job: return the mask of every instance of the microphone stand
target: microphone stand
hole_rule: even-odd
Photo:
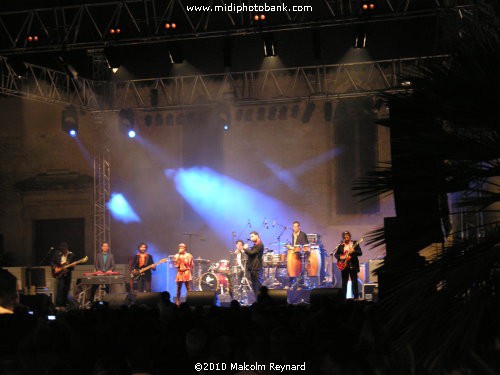
[[[49,250],[42,259],[39,264],[38,267],[42,266],[43,263],[51,252],[55,250],[55,248],[51,246],[49,249]]]

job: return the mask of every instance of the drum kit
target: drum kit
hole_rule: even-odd
[[[243,260],[241,265],[236,264],[236,261],[230,261],[226,259],[219,260],[218,262],[211,262],[210,260],[198,258],[194,260],[194,265],[193,280],[194,290],[201,291],[214,291],[220,296],[229,296],[243,304],[247,304],[251,300],[250,293],[252,289],[249,281],[246,276],[245,271],[246,260]]]
[[[280,289],[286,287],[290,278],[294,281],[290,289],[306,289],[318,286],[320,277],[322,264],[321,249],[316,243],[292,246],[285,243],[278,243],[285,251],[266,250],[263,256],[263,272],[264,280],[262,284],[270,289]],[[193,282],[194,291],[215,291],[219,296],[227,295],[243,304],[247,304],[254,298],[251,285],[245,271],[246,260],[242,259],[239,265],[234,254],[232,250],[230,260],[222,259],[217,262],[199,258],[194,259]]]

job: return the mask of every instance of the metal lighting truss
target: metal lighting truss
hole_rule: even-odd
[[[235,105],[289,102],[300,100],[320,100],[349,97],[373,95],[383,92],[406,91],[411,88],[411,82],[401,82],[401,76],[409,73],[426,60],[442,61],[444,63],[448,59],[446,55],[397,59],[293,68],[225,73],[219,74],[186,76],[133,80],[109,83],[112,95],[109,109],[114,111],[124,108],[147,110],[152,108],[149,98],[152,88],[158,91],[158,101],[154,109],[171,109],[187,107],[196,107],[230,102]]]
[[[473,6],[473,0],[380,0],[375,2],[376,8],[372,11],[361,11],[362,0],[204,0],[125,0],[4,12],[0,12],[0,55],[4,55],[34,52],[102,48],[108,45],[126,45],[163,42],[173,40],[212,37],[223,37],[273,31],[282,31],[333,26],[350,25],[358,23],[417,18],[453,14]],[[287,10],[266,13],[265,20],[254,21],[255,13],[249,10],[237,12],[230,6],[249,6],[254,4],[281,7],[287,6]],[[165,29],[165,23],[175,23],[176,28]],[[27,39],[36,35],[37,41]]]
[[[408,90],[412,86],[405,86],[405,82],[401,82],[401,76],[408,73],[427,60],[440,61],[444,63],[448,59],[447,55],[408,58],[281,69],[250,71],[203,75],[182,76],[112,82],[97,81],[71,77],[62,72],[25,63],[26,71],[21,77],[10,65],[8,60],[0,57],[0,93],[49,103],[72,104],[84,110],[95,111],[118,111],[123,108],[142,110],[153,109],[171,109],[212,105],[222,102],[229,102],[236,105],[266,103],[290,102],[300,100],[315,100],[370,95],[382,92],[391,92]],[[153,106],[150,101],[151,89],[158,89],[158,102]]]
[[[111,239],[110,234],[110,223],[111,219],[108,204],[110,200],[111,190],[110,176],[111,172],[110,157],[110,152],[108,138],[104,124],[104,114],[101,112],[92,112],[94,123],[97,127],[101,135],[94,145],[94,236],[94,260],[97,255],[103,242],[110,243]]]

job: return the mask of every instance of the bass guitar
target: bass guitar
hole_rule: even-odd
[[[157,262],[148,266],[144,267],[140,269],[136,269],[132,270],[130,274],[130,278],[136,280],[143,276],[144,272],[160,264],[164,263],[169,260],[168,256],[167,258],[164,258]]]
[[[69,264],[63,264],[60,266],[54,266],[52,269],[52,274],[54,278],[58,279],[62,277],[67,273],[69,268],[77,265],[80,264],[87,262],[88,258],[86,255],[85,257],[77,261],[73,262]]]
[[[337,263],[337,268],[341,271],[342,271],[347,267],[348,263],[351,258],[351,255],[346,249],[342,255],[344,256],[344,259],[339,259]],[[364,239],[362,238],[358,241],[354,241],[353,244],[353,249],[361,243],[362,243]]]

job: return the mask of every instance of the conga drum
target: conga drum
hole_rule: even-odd
[[[309,276],[313,277],[320,276],[321,264],[321,254],[319,248],[315,246],[312,246],[310,252],[306,266],[306,270],[307,270]]]
[[[301,256],[300,252],[296,252],[295,250],[288,250],[287,255],[287,266],[288,276],[291,277],[297,277],[300,275],[302,267],[302,263]]]

